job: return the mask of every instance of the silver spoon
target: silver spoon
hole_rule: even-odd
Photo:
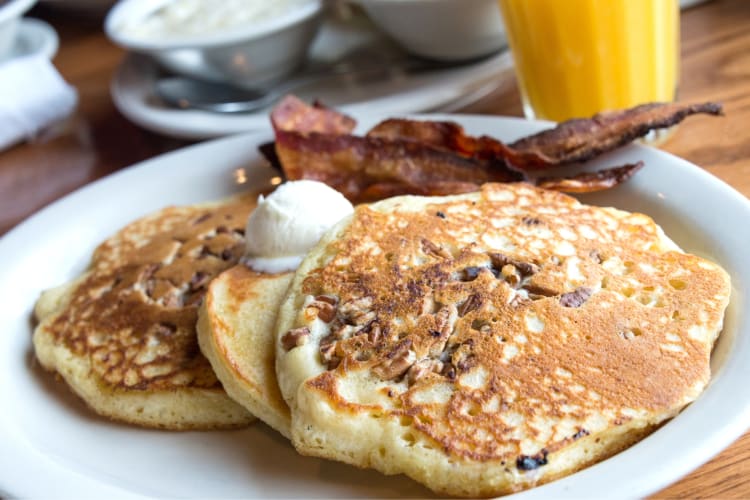
[[[370,81],[376,78],[382,78],[390,73],[411,74],[418,72],[455,68],[459,68],[461,64],[422,60],[414,60],[401,64],[380,64],[376,66],[353,68],[339,67],[334,71],[316,72],[286,81],[267,89],[255,89],[238,87],[228,83],[214,82],[179,76],[164,77],[156,81],[156,94],[167,104],[182,109],[197,109],[220,113],[249,113],[269,106],[281,96],[298,87],[327,79],[358,78],[366,77]]]
[[[274,90],[246,89],[223,83],[205,81],[187,77],[173,76],[159,79],[156,83],[156,91],[159,97],[171,106],[183,109],[197,109],[214,112],[225,113],[236,113],[251,112],[269,106],[276,98],[280,97],[280,93]]]

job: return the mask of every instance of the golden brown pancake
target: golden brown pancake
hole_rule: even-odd
[[[207,360],[200,352],[196,336],[197,310],[211,279],[237,262],[244,249],[244,226],[248,214],[255,206],[254,195],[213,204],[166,208],[130,224],[96,248],[88,271],[77,279],[42,295],[34,309],[39,322],[33,338],[36,355],[44,367],[60,374],[67,384],[96,412],[112,419],[150,427],[183,430],[239,427],[249,423],[255,418],[227,396]]]
[[[288,438],[290,437],[290,420],[289,409],[279,391],[275,371],[275,323],[279,307],[284,298],[294,273],[267,274],[253,271],[241,263],[220,274],[209,286],[204,302],[199,311],[198,329],[198,339],[202,351],[209,360],[217,376],[230,396],[253,414]]]
[[[278,382],[292,414],[292,441],[300,452],[379,470],[387,474],[405,473],[438,493],[471,497],[504,494],[548,482],[606,458],[648,434],[698,396],[710,378],[710,351],[720,330],[730,291],[729,276],[716,264],[681,251],[647,215],[583,205],[571,197],[521,184],[486,184],[479,193],[436,198],[405,196],[358,208],[353,217],[340,223],[311,251],[298,270],[278,317],[276,350]]]

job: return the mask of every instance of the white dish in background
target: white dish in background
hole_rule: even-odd
[[[127,222],[169,204],[184,204],[220,198],[261,182],[271,174],[255,147],[271,138],[270,131],[219,139],[154,158],[89,185],[40,211],[0,239],[1,282],[0,313],[4,326],[0,350],[0,491],[14,497],[114,498],[139,496],[213,498],[429,496],[429,492],[401,475],[389,477],[329,461],[299,456],[281,436],[260,423],[241,431],[193,432],[163,432],[116,424],[93,415],[68,389],[34,363],[31,344],[31,318],[33,305],[42,290],[72,278],[83,270],[95,246]],[[605,461],[563,479],[517,494],[516,498],[641,498],[674,482],[715,455],[743,433],[750,422],[750,397],[746,389],[750,374],[750,265],[746,257],[750,234],[742,229],[750,218],[749,200],[695,165],[655,149],[632,145],[591,162],[591,167],[612,166],[643,159],[647,166],[628,182],[612,190],[581,197],[583,201],[647,213],[684,249],[714,259],[725,267],[733,278],[733,293],[722,332],[712,358],[713,377],[705,392],[686,410],[643,441]],[[464,125],[470,134],[488,134],[508,141],[539,130],[546,124],[515,119],[454,115],[423,115],[431,119],[452,119]],[[361,132],[385,115],[359,115]]]
[[[488,55],[507,45],[506,35],[501,13],[497,0],[464,0],[460,2],[453,0],[356,0],[376,25],[395,40],[406,50],[415,55],[443,61],[459,61]]]
[[[125,49],[150,55],[166,67],[193,77],[205,78],[204,73],[193,71],[204,66],[224,80],[241,85],[267,85],[278,81],[295,71],[304,62],[310,45],[320,26],[323,7],[322,0],[293,0],[282,9],[266,0],[239,0],[233,3],[185,2],[179,3],[175,0],[121,0],[107,14],[104,24],[105,33],[114,42]],[[203,62],[202,66],[187,66],[182,63],[184,53]],[[210,19],[212,12],[221,14],[220,18]],[[253,8],[259,4],[263,6],[258,10]],[[211,21],[221,25],[212,26]]]
[[[53,27],[41,20],[30,18],[23,18],[20,22],[13,45],[5,58],[0,58],[0,63],[13,58],[27,56],[36,54],[40,54],[50,59],[54,58],[59,46],[59,38]]]
[[[355,14],[347,18],[330,17],[326,19],[311,47],[306,68],[299,74],[303,77],[323,67],[345,64],[357,68],[385,67],[389,70],[371,78],[338,77],[301,85],[288,91],[308,101],[316,99],[348,113],[357,113],[376,108],[385,114],[433,111],[453,111],[480,99],[507,81],[514,79],[511,54],[507,51],[475,62],[459,65],[454,68],[428,72],[409,72],[404,67],[415,62],[378,31],[363,14]],[[146,129],[167,135],[189,139],[203,139],[243,132],[263,130],[268,127],[268,108],[246,114],[223,114],[191,109],[168,108],[155,94],[155,81],[164,72],[155,61],[142,55],[130,54],[122,62],[112,81],[111,92],[116,107],[129,120]],[[193,57],[184,57],[180,64],[202,66],[193,70],[207,73],[201,61]],[[384,61],[396,61],[387,65]]]

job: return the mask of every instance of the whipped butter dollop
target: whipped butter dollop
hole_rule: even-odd
[[[257,272],[278,273],[296,269],[306,254],[320,239],[324,233],[342,219],[353,212],[353,206],[342,194],[323,183],[309,180],[289,181],[281,185],[267,197],[260,195],[257,207],[248,218],[246,226],[246,254],[242,261]]]

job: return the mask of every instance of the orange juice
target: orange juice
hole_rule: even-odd
[[[560,121],[574,117],[586,117],[601,111],[628,107],[646,102],[674,100],[678,80],[679,50],[679,0],[499,0],[516,66],[516,72],[524,103],[524,111],[528,117]]]

